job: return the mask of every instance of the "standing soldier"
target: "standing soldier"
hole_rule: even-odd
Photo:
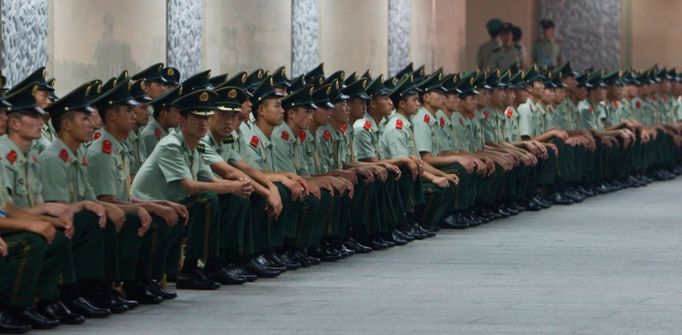
[[[559,44],[555,39],[555,24],[552,20],[546,19],[542,19],[540,22],[543,36],[534,43],[532,51],[532,62],[540,66],[545,66],[550,69],[560,66],[562,62],[561,48]]]
[[[480,45],[478,49],[477,56],[477,65],[479,69],[485,69],[494,68],[495,66],[493,55],[493,50],[500,46],[499,33],[499,29],[502,27],[503,23],[500,19],[494,18],[489,20],[486,24],[486,28],[490,36],[490,40]]]

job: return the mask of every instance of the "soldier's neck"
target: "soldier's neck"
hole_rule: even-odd
[[[444,109],[441,109],[444,114],[449,118],[454,112],[456,112],[455,110],[451,110],[447,108],[442,108]]]
[[[82,142],[78,140],[73,137],[68,133],[64,132],[61,132],[58,134],[59,140],[60,138],[73,153],[76,153],[79,147],[81,146]]]
[[[32,143],[33,139],[22,138],[22,137],[17,134],[18,133],[13,132],[8,134],[8,138],[13,141],[16,145],[23,153],[27,153],[31,143]]]
[[[329,121],[329,123],[334,129],[339,130],[340,127],[343,123],[336,120],[332,118]]]
[[[216,133],[211,130],[209,130],[209,131],[211,135],[215,141],[217,143],[221,143],[225,138],[221,136],[217,133]]]
[[[383,116],[378,113],[375,112],[371,110],[367,112],[372,118],[375,122],[375,124],[380,125],[381,122],[383,118]]]
[[[298,134],[300,132],[301,128],[298,127],[294,122],[290,121],[286,123],[287,124],[294,134]]]
[[[119,141],[122,141],[126,139],[128,135],[129,134],[117,128],[107,124],[104,125],[104,130],[105,130]]]
[[[437,108],[433,106],[428,104],[424,104],[424,108],[430,113],[433,115],[435,115],[438,109],[439,108]]]
[[[259,118],[256,122],[256,126],[269,138],[271,135],[273,131],[274,127],[270,125],[261,118]]]

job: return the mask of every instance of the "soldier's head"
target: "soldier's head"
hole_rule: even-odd
[[[231,133],[239,127],[241,106],[244,101],[248,99],[248,95],[245,91],[238,87],[230,86],[225,86],[215,90],[216,95],[218,96],[215,103],[216,107],[215,113],[210,120],[210,130],[214,137],[224,138],[228,137]]]
[[[555,92],[554,88],[550,87],[545,87],[541,96],[541,97],[540,101],[545,105],[553,105],[555,96]]]
[[[135,126],[134,109],[140,104],[131,96],[131,90],[134,83],[131,79],[126,79],[119,82],[116,86],[101,95],[93,102],[102,121],[109,130],[118,134],[127,134]]]
[[[34,95],[38,91],[39,85],[38,81],[10,93],[4,99],[7,115],[7,133],[12,137],[26,141],[30,141],[40,138],[41,134],[41,128],[44,123],[43,117],[47,114],[44,110],[37,105]]]
[[[499,30],[503,23],[500,19],[494,18],[489,20],[486,24],[486,28],[491,38],[496,38],[499,34]]]
[[[199,89],[183,96],[173,101],[172,106],[176,107],[180,112],[180,126],[182,130],[183,136],[195,139],[201,139],[206,135],[209,129],[209,122],[217,107],[215,103],[217,99],[217,94],[211,90]]]
[[[506,90],[505,88],[505,93],[504,106],[514,106],[514,104],[516,97],[516,92],[515,90],[511,88],[507,88]]]
[[[553,39],[555,31],[555,24],[552,20],[546,19],[542,19],[541,21],[540,19],[540,24],[544,38],[548,40],[549,40]]]
[[[557,105],[558,105],[565,100],[566,96],[566,91],[563,87],[559,87],[555,89],[554,104]]]
[[[6,107],[4,100],[0,99],[0,136],[5,135],[7,132],[7,121],[8,119]]]
[[[481,88],[480,90],[479,88],[479,94],[476,100],[477,100],[477,105],[478,109],[482,109],[490,105],[491,97],[491,90],[485,88]]]
[[[537,99],[540,99],[544,91],[545,86],[541,80],[534,80],[530,82],[527,88],[529,95]]]
[[[492,105],[499,108],[504,107],[505,103],[506,91],[504,88],[500,87],[496,87],[492,90],[491,103]]]
[[[472,94],[466,94],[464,95],[460,95],[461,102],[460,103],[460,107],[461,111],[467,113],[467,114],[474,113],[475,111],[478,107],[478,98],[476,95]]]
[[[461,100],[457,92],[449,92],[445,94],[444,104],[443,104],[445,109],[446,109],[450,112],[455,112],[460,109],[460,104]]]
[[[47,110],[52,116],[52,125],[59,136],[63,139],[68,138],[79,143],[85,143],[91,141],[95,129],[92,120],[92,114],[97,112],[91,107],[90,92],[93,87],[92,83],[86,83],[75,89],[47,108]]]
[[[159,63],[152,65],[136,74],[130,78],[134,80],[143,80],[144,92],[149,98],[154,99],[161,95],[166,90],[168,81],[166,78],[173,78],[177,76],[179,79],[179,73],[173,68],[164,68],[164,63]]]
[[[170,128],[174,128],[178,126],[180,121],[180,110],[171,103],[183,95],[183,86],[176,86],[166,91],[162,94],[148,103],[153,107],[153,116],[159,125],[167,129]],[[149,114],[146,108],[144,110],[136,109],[136,115],[139,110],[140,114],[145,113]],[[137,125],[140,126],[142,122],[136,120]],[[139,116],[143,118],[143,115]]]
[[[513,33],[512,35],[513,26],[511,23],[507,22],[500,27],[499,32],[499,36],[502,43],[505,47],[510,47],[513,43]]]
[[[278,97],[274,97],[265,99],[260,103],[253,108],[253,112],[256,122],[263,122],[273,127],[280,124],[283,120],[284,116],[284,111],[281,105],[281,99]]]
[[[515,43],[519,43],[523,35],[522,30],[519,26],[512,25],[511,31],[512,35],[512,41]]]

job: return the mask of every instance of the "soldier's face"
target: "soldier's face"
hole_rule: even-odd
[[[449,111],[453,112],[458,110],[459,108],[460,103],[460,99],[459,95],[455,94],[447,94],[445,100],[444,104],[446,109]]]
[[[555,88],[555,95],[554,100],[555,104],[560,104],[565,98],[566,97],[566,93],[565,89],[561,88],[557,88],[556,90]]]
[[[476,100],[477,100],[478,104],[478,108],[483,108],[487,107],[490,103],[490,98],[491,94],[490,90],[486,89],[481,89],[479,94]]]
[[[298,107],[288,111],[289,115],[289,122],[294,126],[299,129],[308,129],[311,127],[314,116],[314,113],[312,109]]]
[[[281,105],[280,98],[274,99],[268,99],[263,103],[259,106],[260,112],[259,110],[260,115],[266,123],[272,126],[278,125],[282,123],[284,116],[284,111]]]
[[[177,127],[180,123],[180,114],[179,110],[175,107],[171,107],[166,113],[165,117],[165,121],[168,126],[172,128],[173,128]]]
[[[41,134],[41,129],[44,123],[43,119],[39,116],[35,115],[19,115],[21,116],[9,118],[9,123],[8,128],[19,137],[26,140],[34,140],[40,138]]]
[[[554,101],[554,95],[555,97],[554,91],[553,89],[545,88],[543,91],[542,97],[541,99],[544,104],[552,104]]]
[[[148,123],[150,114],[148,110],[148,106],[145,104],[141,104],[135,107],[134,106],[133,114],[135,122],[138,127],[146,125]]]
[[[203,138],[207,134],[209,127],[209,123],[210,117],[208,116],[188,114],[180,117],[180,123],[182,127],[182,131],[185,136],[197,139]]]
[[[350,113],[353,118],[357,119],[361,118],[365,115],[367,108],[367,106],[365,100],[358,98],[352,98],[349,102]]]
[[[112,107],[112,112],[107,117],[108,121],[112,122],[116,127],[118,129],[122,132],[129,133],[134,127],[135,122],[134,117],[134,107],[121,105],[117,105]]]
[[[210,130],[213,135],[218,137],[225,138],[229,136],[237,127],[239,123],[239,114],[234,112],[228,111],[218,111],[210,118]]]
[[[348,123],[349,119],[350,113],[348,105],[345,101],[340,101],[335,103],[335,108],[333,109],[332,116],[336,122],[343,123]]]
[[[555,33],[555,28],[548,28],[543,30],[543,34],[546,39],[552,39]]]
[[[500,107],[504,104],[505,100],[505,90],[500,88],[497,88],[493,90],[492,100],[494,105]]]
[[[534,81],[529,89],[530,94],[534,97],[536,98],[540,98],[542,94],[544,89],[544,85],[542,82],[538,81]]]
[[[163,93],[166,89],[166,85],[156,82],[148,82],[150,83],[145,83],[145,88],[144,90],[146,95],[153,99],[157,97]]]
[[[577,81],[576,80],[573,76],[569,76],[562,79],[562,82],[566,85],[566,89],[570,92],[576,91],[575,90],[577,85]]]
[[[390,114],[394,108],[390,99],[388,96],[375,96],[370,102],[372,109],[378,111],[379,115],[385,116]]]
[[[619,86],[611,85],[607,88],[607,93],[610,99],[613,100],[620,100],[622,97],[623,88]]]
[[[507,89],[509,90],[505,90],[505,104],[506,106],[510,106],[514,105],[516,95],[514,90]]]
[[[434,108],[439,108],[442,106],[444,97],[443,94],[437,91],[432,91],[434,92],[430,92],[423,95],[424,104]]]
[[[588,95],[588,91],[587,88],[583,87],[578,87],[576,92],[576,96],[578,100],[582,100],[586,99]]]
[[[526,102],[529,96],[529,91],[526,89],[520,89],[515,92],[516,94],[516,98],[515,100],[517,105],[522,103]]]
[[[471,95],[467,95],[462,99],[461,104],[462,110],[467,113],[473,113],[477,107],[478,105],[478,98],[475,96]]]
[[[91,113],[75,112],[74,111],[74,115],[66,120],[63,125],[70,135],[79,142],[84,143],[91,141],[94,132],[94,128],[91,121]]]
[[[90,113],[90,117],[91,121],[92,124],[95,129],[99,129],[103,127],[103,122],[99,113],[97,112],[93,112],[95,113]]]
[[[241,104],[240,114],[239,114],[241,122],[242,121],[244,121],[249,120],[252,110],[253,103],[248,99]]]
[[[420,104],[417,95],[411,95],[402,99],[400,102],[401,107],[405,112],[408,116],[416,114],[419,108],[420,108]]]
[[[331,110],[326,108],[317,108],[314,113],[314,117],[313,118],[315,123],[319,125],[323,125],[327,124],[330,118],[331,114]]]
[[[48,92],[44,90],[37,90],[34,96],[36,101],[36,103],[39,107],[44,109],[51,105],[53,103],[52,102],[49,97],[49,92]]]

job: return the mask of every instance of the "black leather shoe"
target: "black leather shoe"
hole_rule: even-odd
[[[76,325],[81,324],[85,322],[85,318],[81,315],[76,313],[71,312],[61,301],[56,301],[45,304],[42,304],[38,306],[40,313],[45,316],[49,318],[58,320],[62,324]]]
[[[60,324],[58,320],[47,317],[41,314],[36,308],[32,307],[28,307],[20,311],[18,315],[22,320],[30,325],[32,329],[51,329],[56,327]]]
[[[377,237],[376,237],[378,241],[384,244],[389,248],[391,248],[395,246],[395,243],[392,242],[384,239],[381,235],[377,235]]]
[[[123,284],[122,288],[125,293],[127,298],[134,300],[142,304],[149,305],[153,305],[158,304],[164,301],[163,297],[162,297],[151,292],[146,288],[150,285],[145,285],[145,283],[137,282],[127,282]]]
[[[461,218],[461,217],[458,218],[456,214],[451,214],[441,219],[441,220],[439,224],[441,228],[448,229],[464,229],[468,228],[468,224],[464,222]]]
[[[397,229],[397,228],[393,230],[393,232],[398,235],[397,236],[406,241],[409,243],[415,240],[415,238],[409,235],[404,233],[399,229]]]
[[[117,297],[112,294],[105,293],[102,297],[91,300],[94,305],[101,308],[107,308],[114,314],[121,314],[126,312],[130,309],[126,303],[123,300],[117,299]]]
[[[269,255],[268,259],[272,260],[275,263],[280,266],[284,266],[287,270],[296,270],[300,268],[301,264],[297,262],[293,262],[289,260],[285,257],[282,256],[285,254],[278,254],[272,253],[274,254]]]
[[[286,272],[286,267],[282,266],[280,266],[272,262],[266,255],[262,254],[255,258],[261,265],[267,269],[274,270],[275,270],[281,273]]]
[[[285,257],[290,260],[298,263],[303,267],[309,267],[313,265],[309,258],[302,252],[298,250],[294,249],[290,249],[285,253]]]
[[[305,257],[307,258],[309,262],[313,265],[317,265],[321,264],[322,260],[316,257],[309,255],[308,250],[306,249],[305,249],[297,251],[300,253]]]
[[[265,268],[261,263],[257,261],[257,258],[253,258],[245,264],[246,269],[250,272],[256,275],[260,278],[273,278],[278,276],[282,273],[280,271],[272,270]]]
[[[247,281],[248,282],[252,282],[258,279],[258,276],[250,272],[242,265],[241,265],[234,263],[230,263],[224,267],[225,270],[232,273],[243,276]]]
[[[427,238],[433,237],[437,234],[419,224],[415,224],[415,229],[417,229],[421,232],[427,236]]]
[[[327,247],[322,247],[324,248],[319,248],[311,250],[309,250],[309,255],[318,258],[322,261],[327,262],[333,262],[339,260],[343,258],[339,253],[335,253],[332,249]]]
[[[242,276],[232,273],[225,271],[225,269],[222,268],[209,271],[204,270],[204,274],[208,279],[221,284],[222,285],[241,285],[246,283],[246,279]]]
[[[161,287],[158,283],[152,280],[147,283],[146,288],[149,292],[158,296],[165,300],[171,300],[177,298],[178,295],[175,291],[169,290],[166,288]]]
[[[220,288],[220,284],[214,281],[209,279],[197,270],[192,273],[188,274],[184,273],[178,273],[176,280],[176,288],[179,289],[202,290],[215,290]]]
[[[5,334],[22,334],[27,332],[32,329],[30,325],[12,311],[4,310],[0,310],[0,333]]]
[[[348,238],[344,243],[344,246],[355,251],[356,253],[363,254],[368,253],[372,251],[371,247],[366,246],[352,238]]]
[[[388,246],[387,244],[382,242],[375,238],[376,239],[373,239],[369,240],[368,245],[370,247],[374,250],[376,251],[379,250],[383,250],[388,248]]]
[[[383,235],[382,238],[387,241],[394,243],[397,246],[406,245],[407,243],[407,241],[401,238],[392,232],[391,232]]]
[[[118,290],[111,290],[110,293],[112,299],[117,301],[120,303],[125,304],[128,309],[128,310],[132,310],[138,307],[139,303],[139,302],[131,298],[124,298]]]
[[[111,311],[106,308],[100,308],[93,305],[87,300],[82,297],[78,297],[77,299],[69,301],[62,301],[66,307],[70,309],[74,313],[82,315],[86,318],[105,318],[111,316]]]

